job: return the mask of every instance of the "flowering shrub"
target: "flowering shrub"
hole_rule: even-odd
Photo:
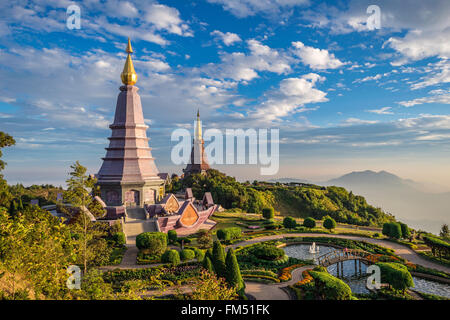
[[[310,275],[309,271],[312,271],[312,269],[309,269],[302,272],[303,280],[297,282],[294,286],[296,287],[300,287],[304,285],[308,284],[313,281],[313,277]]]
[[[291,271],[295,269],[304,266],[304,264],[295,264],[293,265],[282,269],[279,276],[279,280],[283,282],[286,281],[288,281],[292,279],[292,276]]]

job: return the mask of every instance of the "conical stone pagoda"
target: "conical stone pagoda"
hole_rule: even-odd
[[[185,176],[198,173],[205,174],[210,167],[205,153],[204,142],[202,135],[202,126],[199,111],[197,113],[197,117],[195,125],[194,133],[193,146],[191,152],[190,163],[188,163],[185,169],[183,169]]]
[[[97,175],[102,198],[108,206],[136,206],[141,207],[145,204],[153,204],[164,195],[164,187],[165,181],[158,176],[158,171],[148,143],[146,132],[147,126],[144,121],[140,96],[136,87],[137,77],[131,57],[132,49],[129,38],[126,50],[128,54],[121,77],[123,85],[120,89],[116,107],[114,121],[110,126],[112,133],[109,138],[110,142],[101,167]]]

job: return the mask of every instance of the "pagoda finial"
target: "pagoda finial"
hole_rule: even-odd
[[[199,113],[199,109],[198,108],[197,114],[197,118],[201,117],[200,116]]]
[[[131,57],[131,53],[133,53],[133,51],[131,45],[130,39],[128,37],[128,42],[126,50],[125,50],[128,54],[121,77],[123,84],[128,85],[134,85],[137,81],[137,75],[135,71]]]

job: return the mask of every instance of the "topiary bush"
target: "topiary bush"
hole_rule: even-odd
[[[168,233],[168,238],[169,242],[174,244],[175,243],[177,242],[177,237],[178,239],[177,232],[174,230],[169,230]]]
[[[169,263],[173,265],[174,266],[179,264],[180,262],[180,255],[177,250],[172,249],[168,249],[170,250],[165,251],[161,258],[161,261],[165,263]]]
[[[260,245],[256,245],[252,248],[251,253],[260,259],[271,261],[277,260],[282,258],[285,254],[284,250],[273,245],[263,244],[258,244]]]
[[[308,217],[306,218],[305,218],[303,222],[303,226],[309,228],[315,228],[316,224],[316,223],[315,219],[311,218],[312,217]]]
[[[181,261],[182,260],[184,261],[189,260],[193,260],[195,257],[195,252],[193,250],[187,249],[183,249],[180,254]]]
[[[352,299],[352,293],[350,287],[346,283],[339,279],[329,274],[326,270],[316,268],[308,273],[314,278],[314,292],[317,298],[324,300],[348,300]]]
[[[275,215],[275,213],[274,208],[270,207],[272,208],[263,208],[262,210],[262,214],[265,219],[273,219]]]
[[[381,275],[381,279],[382,283],[388,283],[393,289],[405,291],[408,287],[414,287],[414,282],[412,277],[406,266],[402,264],[390,262],[380,262],[375,264],[380,267]]]
[[[167,248],[167,234],[160,232],[147,232],[139,234],[136,238],[136,246],[141,250],[145,250],[149,254],[155,255],[158,254],[162,254]]]
[[[336,228],[336,221],[332,218],[328,216],[328,217],[325,218],[323,224],[324,228],[329,229],[327,230],[331,230],[335,228]]]
[[[115,243],[117,246],[121,246],[126,244],[126,237],[124,233],[122,232],[118,232],[113,235],[113,239]]]
[[[285,217],[283,221],[283,225],[285,228],[292,229],[297,227],[297,223],[295,219],[291,217]]]
[[[237,227],[231,227],[227,228],[219,229],[216,234],[218,239],[223,241],[228,242],[232,240],[240,239],[242,235],[242,233],[241,228]]]

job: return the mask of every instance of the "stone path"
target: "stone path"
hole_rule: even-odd
[[[303,279],[302,274],[303,271],[309,269],[314,268],[314,266],[304,266],[293,270],[291,274],[292,275],[292,279],[286,282],[271,284],[266,284],[251,282],[246,282],[246,287],[245,292],[253,296],[257,300],[289,300],[289,295],[282,288],[292,285],[299,281]]]

